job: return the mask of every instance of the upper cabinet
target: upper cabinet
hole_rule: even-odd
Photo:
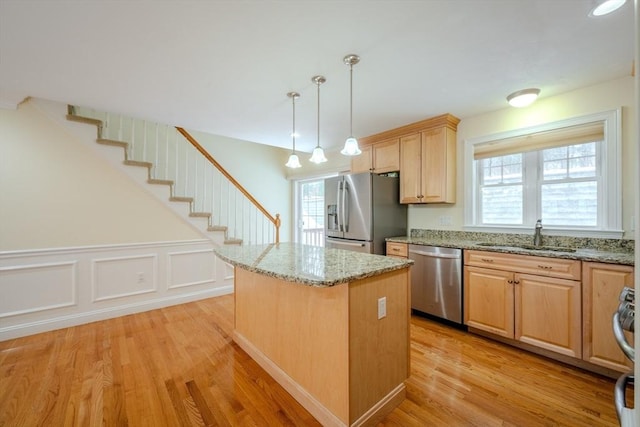
[[[400,171],[400,203],[411,204],[436,203],[455,203],[456,177],[456,136],[459,119],[449,114],[445,114],[359,139],[363,154],[351,158],[351,173],[370,171],[376,173]]]
[[[458,119],[449,115],[445,115],[430,127],[401,138],[400,149],[400,202],[413,204],[432,203],[455,203],[456,199],[456,136]]]
[[[398,171],[400,162],[399,157],[400,151],[398,138],[394,138],[377,142],[370,141],[366,145],[361,143],[362,154],[358,156],[354,156],[351,161],[351,173],[365,172],[384,173],[389,172]]]

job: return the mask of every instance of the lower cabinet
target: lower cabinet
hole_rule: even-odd
[[[608,264],[592,262],[583,262],[583,316],[584,320],[583,339],[583,359],[591,363],[618,371],[627,372],[634,364],[628,360],[615,341],[612,331],[612,317],[619,304],[619,295],[625,286],[634,287],[634,268],[630,266]],[[635,337],[629,332],[625,332],[628,342],[633,343]]]
[[[507,338],[516,340],[564,355],[578,358],[582,358],[582,315],[580,271],[580,261],[480,251],[465,251],[464,283],[465,297],[465,325]]]

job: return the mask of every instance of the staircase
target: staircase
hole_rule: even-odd
[[[168,201],[172,204],[188,204],[188,210],[172,207],[205,236],[215,242],[228,245],[277,243],[279,239],[280,214],[272,216],[184,129],[81,107],[68,106],[67,120],[96,126],[98,144],[123,148],[123,165],[134,168],[146,168],[146,185],[168,188]],[[152,191],[158,198],[166,197],[166,191]]]

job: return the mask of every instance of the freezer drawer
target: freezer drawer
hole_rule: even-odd
[[[372,242],[343,239],[331,238],[327,237],[325,243],[325,247],[328,248],[340,249],[347,250],[364,253],[373,253],[373,246]]]

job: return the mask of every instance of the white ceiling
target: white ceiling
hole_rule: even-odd
[[[317,95],[311,77],[320,73],[328,80],[321,88],[321,144],[326,148],[341,146],[349,133],[349,67],[342,62],[345,54],[355,53],[362,59],[354,68],[354,136],[361,137],[447,112],[462,118],[506,107],[505,95],[522,88],[539,87],[543,98],[631,74],[634,48],[633,1],[611,15],[596,19],[587,17],[593,0],[523,0],[307,1],[216,1],[0,0],[0,104],[9,105],[30,96],[97,108],[220,135],[282,147],[291,147],[292,107],[287,91],[301,92],[296,107],[297,149],[310,152],[316,143]]]

